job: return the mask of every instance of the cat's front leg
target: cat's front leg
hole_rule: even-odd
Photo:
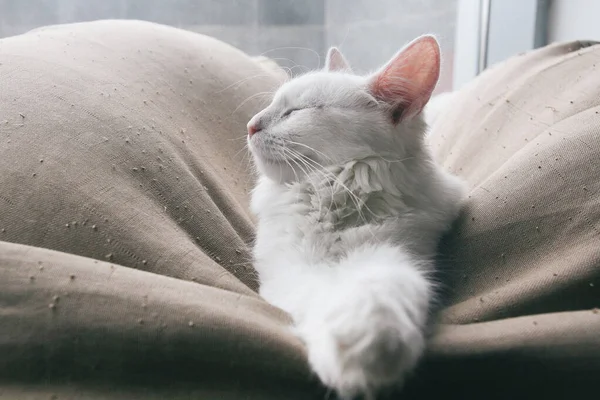
[[[337,273],[325,290],[320,290],[309,310],[305,310],[305,317],[298,323],[297,330],[307,346],[310,365],[325,385],[334,389],[345,400],[361,394],[369,398],[383,388],[402,384],[406,376],[416,365],[424,350],[425,344],[424,330],[428,317],[431,288],[426,276],[427,263],[415,261],[399,248],[384,246],[360,249],[339,264]]]

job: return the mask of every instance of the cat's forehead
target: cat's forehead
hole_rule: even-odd
[[[325,100],[334,100],[340,97],[362,89],[364,86],[364,78],[354,75],[340,73],[318,72],[314,72],[300,76],[284,84],[279,90],[277,96],[280,100],[288,102],[310,100],[317,98]]]

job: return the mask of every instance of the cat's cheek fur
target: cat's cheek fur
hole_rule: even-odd
[[[300,173],[291,169],[284,161],[278,162],[268,160],[264,155],[259,155],[266,151],[264,148],[261,148],[261,144],[257,144],[256,141],[260,141],[262,138],[248,138],[248,145],[252,152],[252,153],[257,155],[255,158],[254,162],[261,176],[266,176],[276,182],[283,183],[291,181],[298,178]],[[260,136],[260,133],[256,134]]]

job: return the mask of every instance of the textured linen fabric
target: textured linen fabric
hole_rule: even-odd
[[[254,398],[277,395],[283,388],[302,398],[317,386],[311,381],[301,343],[287,332],[288,315],[258,298],[256,277],[248,260],[254,226],[247,210],[248,190],[253,185],[245,145],[245,123],[260,108],[263,98],[279,84],[275,74],[241,52],[212,38],[149,23],[105,21],[47,28],[0,41],[0,285],[0,392],[9,398],[48,398],[54,393],[60,398],[178,398]]]
[[[463,177],[470,186],[468,203],[453,231],[443,240],[440,257],[447,305],[440,314],[441,327],[433,338],[430,353],[431,365],[439,363],[440,368],[431,368],[422,378],[440,381],[437,389],[459,397],[502,398],[573,398],[591,392],[600,370],[600,130],[600,46],[589,42],[558,43],[513,58],[487,71],[455,95],[449,108],[438,117],[431,133],[432,146],[437,157],[447,169]]]
[[[0,41],[0,399],[321,399],[326,395],[308,369],[303,345],[288,331],[289,317],[257,296],[257,280],[248,259],[254,226],[246,205],[253,178],[244,147],[245,123],[281,81],[283,75],[263,59],[256,60],[214,39],[164,26],[134,21],[104,21],[46,28]],[[600,90],[600,46],[577,42],[554,45],[514,58],[491,69],[455,95],[450,107],[437,119],[431,133],[432,147],[441,163],[466,179],[471,188],[468,206],[441,245],[440,258],[444,305],[425,360],[403,393],[391,398],[574,398],[594,389],[600,372],[600,266]]]

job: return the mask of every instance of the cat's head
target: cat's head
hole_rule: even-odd
[[[411,152],[420,151],[426,127],[420,114],[431,96],[439,77],[440,67],[440,48],[434,36],[422,36],[407,45],[375,73],[364,76],[355,75],[339,50],[333,47],[328,51],[325,69],[300,76],[287,82],[276,92],[270,105],[254,116],[248,124],[248,142],[259,171],[270,178],[280,182],[288,182],[300,180],[308,171],[325,166],[335,165],[369,157],[383,157],[387,159],[400,160],[411,156]]]

